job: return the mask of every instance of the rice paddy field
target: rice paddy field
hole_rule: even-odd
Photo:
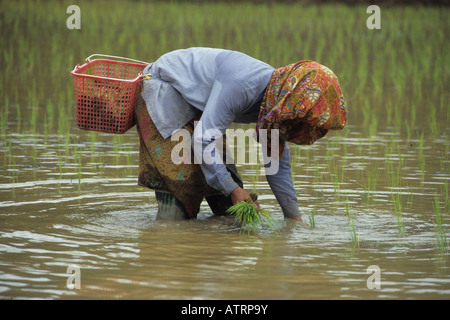
[[[69,1],[24,1],[0,2],[0,268],[0,299],[270,299],[279,300],[314,299],[450,299],[449,225],[450,129],[449,91],[450,85],[450,13],[448,7],[397,6],[380,5],[381,29],[368,29],[366,6],[334,4],[319,5],[233,2],[204,3],[127,1],[79,1],[81,29],[67,28]],[[118,55],[150,62],[169,51],[194,46],[217,47],[242,51],[277,68],[307,58],[329,66],[338,75],[349,108],[347,128],[331,133],[311,146],[290,146],[294,181],[304,224],[285,220],[258,164],[238,165],[248,190],[257,192],[261,206],[270,212],[281,231],[276,234],[266,227],[252,233],[242,232],[231,217],[213,217],[205,201],[196,221],[156,221],[157,204],[152,191],[137,186],[139,141],[135,128],[119,135],[77,129],[71,70],[93,53]],[[70,287],[69,266],[78,266],[81,275],[80,288]]]

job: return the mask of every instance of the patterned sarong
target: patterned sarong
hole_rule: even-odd
[[[193,151],[191,152],[192,158],[180,164],[174,164],[171,158],[172,150],[180,141],[171,141],[171,138],[163,139],[149,115],[147,109],[145,102],[139,96],[135,109],[136,126],[140,141],[139,164],[139,170],[138,185],[159,191],[173,194],[179,202],[183,205],[188,219],[196,217],[199,211],[201,203],[204,197],[220,193],[207,184],[203,173],[199,164],[194,164],[193,159]],[[227,165],[227,168],[238,185],[243,186],[242,181],[237,173],[234,165]],[[188,130],[192,136],[194,129],[193,121],[187,123],[182,129]]]
[[[275,70],[269,82],[261,107],[256,127],[257,133],[261,129],[267,129],[267,153],[273,157],[281,156],[286,141],[301,145],[313,143],[327,134],[328,130],[336,130],[343,129],[347,121],[347,107],[336,75],[328,68],[313,61],[304,60]],[[271,155],[270,129],[278,129],[280,138],[280,155]]]

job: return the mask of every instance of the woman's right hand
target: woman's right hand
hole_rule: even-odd
[[[237,187],[230,195],[233,205],[234,205],[243,201],[246,201],[250,203],[253,203],[252,199],[246,191],[240,187]]]

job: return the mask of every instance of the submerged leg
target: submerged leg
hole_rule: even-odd
[[[226,210],[232,206],[232,202],[230,198],[231,197],[226,197],[223,195],[211,195],[213,196],[209,196],[205,197],[206,200],[214,215],[220,216],[227,215]]]
[[[158,209],[156,219],[159,220],[182,220],[186,219],[186,212],[183,207],[181,203],[177,200],[175,196],[169,193],[155,191],[155,194],[158,205]]]

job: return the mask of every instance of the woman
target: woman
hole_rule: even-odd
[[[190,158],[178,165],[171,161],[172,150],[179,142],[169,138],[178,129],[188,130],[193,136],[193,143],[198,143],[203,147],[193,153],[197,157],[201,156],[201,152],[217,143],[215,138],[203,139],[207,130],[219,130],[223,135],[231,123],[256,123],[258,138],[263,129],[267,135],[267,155],[279,162],[277,172],[265,175],[285,217],[301,221],[296,194],[293,184],[290,165],[290,154],[286,141],[298,144],[311,144],[323,136],[331,129],[342,129],[346,123],[346,106],[337,78],[331,70],[313,61],[301,61],[276,70],[269,65],[240,52],[209,48],[190,48],[167,53],[144,69],[145,79],[140,100],[135,109],[137,127],[140,138],[140,163],[139,184],[155,190],[159,207],[157,219],[195,218],[205,197],[214,214],[224,214],[228,207],[242,201],[252,202],[251,196],[245,191],[235,166],[217,162],[196,164]],[[279,144],[273,143],[270,138],[279,132]],[[194,120],[200,120],[201,126],[194,127]],[[278,144],[279,151],[270,149]]]

